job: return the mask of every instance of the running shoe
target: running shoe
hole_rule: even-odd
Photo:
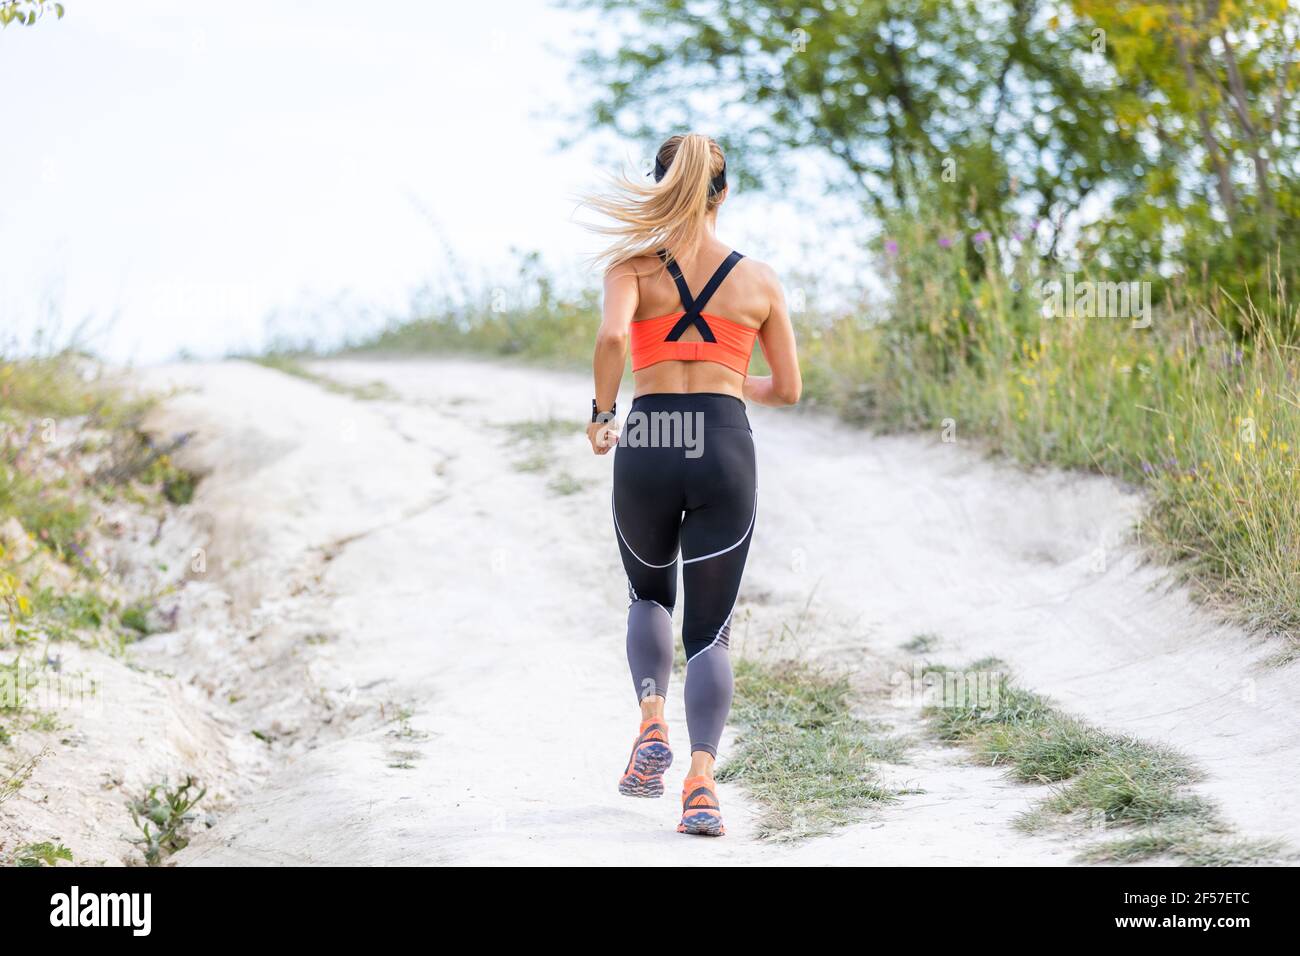
[[[717,837],[726,834],[721,818],[719,802],[716,793],[714,781],[706,776],[688,777],[683,784],[683,814],[681,822],[677,828],[678,832],[696,835]]]
[[[619,783],[619,792],[628,796],[654,798],[662,796],[664,791],[663,774],[672,764],[672,754],[669,746],[666,721],[662,718],[650,718],[641,723],[640,732],[634,743],[627,767]]]

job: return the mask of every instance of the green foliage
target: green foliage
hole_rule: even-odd
[[[1220,0],[1212,3],[1073,0],[1072,9],[1102,32],[1111,81],[1106,106],[1116,128],[1129,131],[1144,143],[1142,166],[1126,174],[1108,177],[1116,191],[1112,210],[1089,230],[1085,246],[1113,268],[1130,273],[1162,261],[1181,261],[1192,282],[1207,277],[1206,292],[1222,287],[1240,301],[1249,288],[1257,294],[1267,286],[1267,263],[1280,264],[1287,284],[1295,283],[1300,252],[1300,172],[1296,162],[1300,133],[1300,112],[1295,108],[1300,72],[1294,65],[1300,40],[1300,14],[1288,0]]]
[[[148,614],[151,609],[151,605],[144,602],[138,602],[129,606],[122,611],[120,618],[122,625],[134,632],[139,636],[146,636],[151,633],[153,629],[148,620]]]
[[[863,198],[877,215],[914,208],[919,196],[939,191],[949,212],[969,214],[985,225],[997,224],[1015,200],[1025,212],[1052,223],[1055,209],[1077,207],[1106,180],[1108,170],[1131,165],[1141,154],[1131,135],[1107,127],[1106,92],[1090,82],[1087,28],[1048,29],[1032,4],[1006,1],[903,0],[886,4],[767,3],[757,0],[700,2],[645,0],[594,0],[583,5],[622,15],[625,33],[616,50],[594,43],[579,62],[598,90],[588,118],[594,126],[615,129],[652,147],[678,128],[704,128],[735,150],[738,170],[763,184],[780,184],[789,168],[782,160],[793,150],[810,150],[831,160],[833,182]]]
[[[62,481],[50,484],[12,463],[4,447],[0,445],[0,520],[12,516],[17,518],[22,526],[57,553],[68,554],[84,537],[84,530],[89,514],[86,504],[68,493],[66,482]]]
[[[5,28],[12,24],[31,26],[48,13],[52,13],[58,19],[62,19],[65,9],[62,3],[45,0],[0,0],[0,28]]]
[[[831,183],[859,200],[879,219],[942,220],[967,266],[981,258],[976,235],[1024,230],[1044,259],[1070,251],[1092,267],[1129,280],[1173,275],[1210,297],[1224,286],[1235,298],[1264,288],[1269,260],[1285,285],[1300,280],[1300,114],[1295,105],[1300,69],[1295,67],[1300,10],[1285,0],[1147,3],[1136,0],[900,0],[888,3],[775,5],[756,0],[579,0],[578,5],[604,11],[623,31],[616,48],[595,37],[580,59],[580,71],[596,92],[585,117],[593,128],[617,131],[651,149],[670,133],[694,127],[713,134],[730,150],[737,180],[784,188],[796,153],[812,155]],[[1067,239],[1069,219],[1087,214],[1081,243]]]
[[[158,865],[164,856],[184,848],[189,843],[182,830],[192,817],[191,812],[206,793],[206,788],[201,788],[195,793],[190,793],[197,785],[192,777],[187,777],[181,785],[173,789],[164,782],[150,787],[144,795],[131,801],[128,807],[132,820],[142,835],[134,841],[141,848],[148,865]]]
[[[71,850],[62,844],[46,842],[27,844],[16,851],[14,859],[16,866],[31,868],[45,866],[54,867],[60,861],[72,862],[73,858]]]

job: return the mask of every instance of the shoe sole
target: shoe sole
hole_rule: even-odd
[[[686,834],[711,837],[719,837],[725,835],[725,830],[720,817],[709,812],[701,812],[685,815],[677,828],[677,832]]]
[[[658,798],[664,793],[663,774],[672,764],[672,751],[667,744],[657,741],[650,741],[640,746],[633,757],[632,768],[620,780],[618,788],[620,793],[626,796],[646,798]]]

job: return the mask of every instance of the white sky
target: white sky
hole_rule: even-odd
[[[308,320],[324,343],[360,326],[359,306],[400,316],[416,287],[455,280],[437,234],[441,231],[471,287],[509,283],[517,250],[538,250],[563,284],[595,283],[583,260],[599,242],[574,222],[574,196],[596,184],[604,167],[591,140],[563,152],[555,146],[581,99],[572,86],[570,55],[589,17],[538,0],[484,0],[474,3],[393,2],[368,6],[324,0],[236,6],[213,2],[67,0],[65,19],[0,31],[0,84],[6,92],[0,212],[0,346],[56,319],[65,330],[87,317],[99,332],[90,345],[109,358],[149,362],[186,351],[208,356],[262,345],[272,311],[295,333]],[[837,281],[858,281],[860,236],[827,235],[818,197],[733,196],[721,232],[744,252],[770,260],[780,270],[818,270],[825,255]],[[635,160],[637,148],[627,143],[615,151]]]

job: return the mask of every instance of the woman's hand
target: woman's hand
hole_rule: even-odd
[[[587,436],[595,454],[600,455],[606,454],[617,444],[619,436],[618,424],[617,420],[590,423],[587,428]]]

